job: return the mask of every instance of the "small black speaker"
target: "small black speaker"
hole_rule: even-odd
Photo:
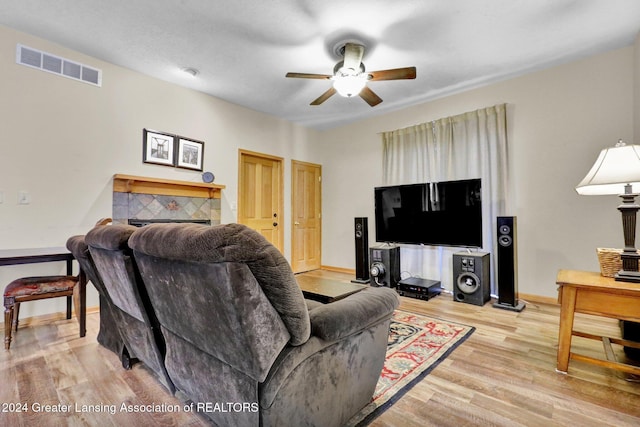
[[[383,286],[396,288],[400,279],[400,248],[397,246],[384,247],[370,248],[370,257],[371,263],[369,272],[371,277],[370,282],[372,286]]]
[[[356,278],[351,282],[358,283],[369,283],[370,276],[369,275],[369,254],[368,231],[368,217],[355,217],[354,222],[355,257],[355,266]]]
[[[497,272],[496,276],[498,291],[498,300],[493,307],[506,309],[514,311],[523,311],[525,304],[518,301],[518,279],[517,256],[517,224],[516,217],[512,216],[498,216],[497,221]]]
[[[490,258],[489,253],[477,252],[472,253],[457,253],[453,254],[453,293],[454,301],[467,303],[482,306],[491,299],[490,292]]]

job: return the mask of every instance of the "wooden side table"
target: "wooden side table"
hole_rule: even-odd
[[[611,348],[612,343],[640,349],[640,344],[632,341],[600,336],[573,330],[574,317],[575,313],[580,313],[632,321],[640,322],[640,283],[621,282],[612,278],[604,277],[600,273],[571,270],[559,270],[556,282],[559,286],[559,301],[561,305],[557,360],[557,371],[561,373],[567,373],[569,360],[577,360],[619,370],[627,373],[640,375],[640,367],[634,366],[616,361],[614,353]],[[572,336],[578,336],[586,338],[599,340],[603,342],[606,359],[599,359],[570,352]]]

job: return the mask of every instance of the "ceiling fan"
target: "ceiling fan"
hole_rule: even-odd
[[[285,77],[294,78],[333,80],[333,86],[313,101],[309,105],[320,105],[336,93],[346,97],[350,97],[358,95],[372,107],[382,102],[381,98],[365,85],[369,81],[411,79],[416,79],[416,67],[410,67],[366,72],[362,59],[364,52],[364,46],[356,43],[347,42],[341,50],[344,58],[335,65],[332,75],[288,72]]]

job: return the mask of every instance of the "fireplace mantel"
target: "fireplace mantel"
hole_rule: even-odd
[[[223,185],[208,183],[171,180],[159,178],[145,177],[135,176],[123,174],[115,174],[113,180],[113,192],[131,193],[152,194],[174,196],[197,197],[216,199],[221,199],[221,190],[226,187]]]

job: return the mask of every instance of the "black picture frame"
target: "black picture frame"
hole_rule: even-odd
[[[175,163],[176,167],[199,171],[203,171],[203,164],[204,142],[180,136],[176,137],[177,142],[175,157]]]
[[[144,128],[143,131],[143,162],[168,166],[176,166],[176,139],[175,135],[170,134],[163,132],[156,131]]]

